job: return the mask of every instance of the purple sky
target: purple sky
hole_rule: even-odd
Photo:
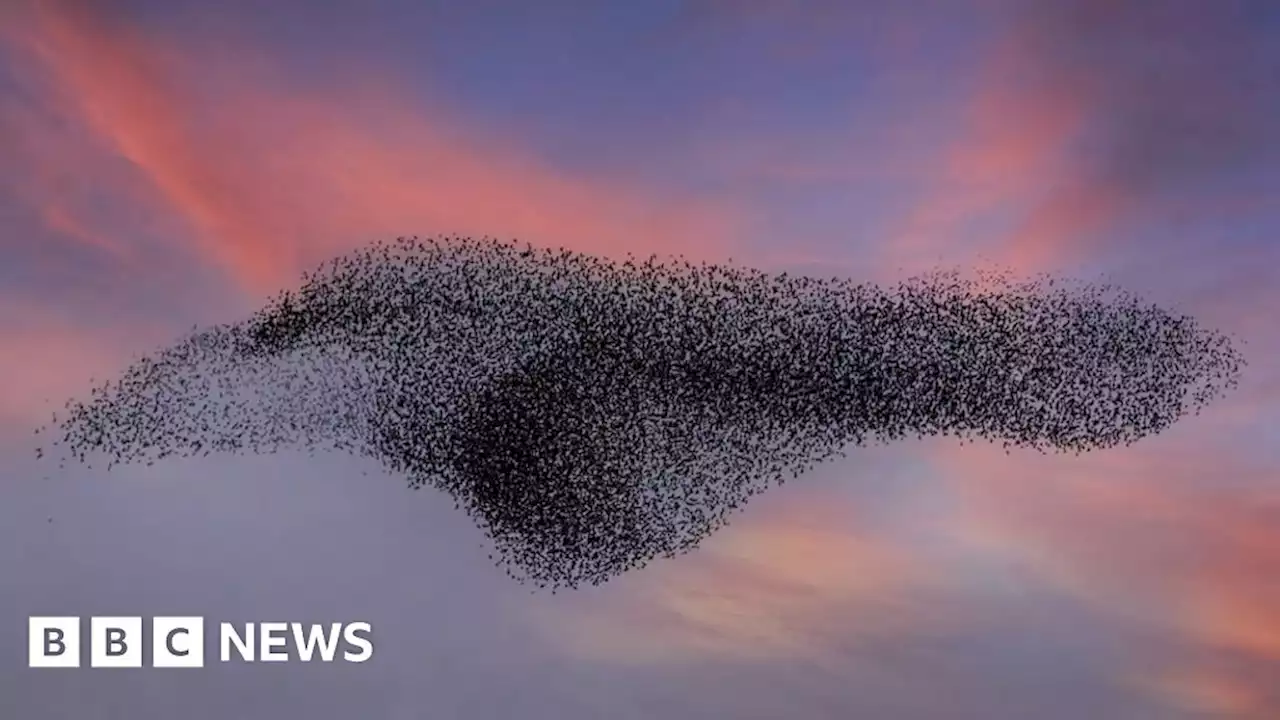
[[[1272,0],[1064,1],[647,0],[643,2],[115,0],[107,2],[14,0],[0,4],[0,453],[4,469],[0,546],[0,703],[22,717],[355,718],[942,718],[1267,719],[1280,717],[1280,379],[1274,369],[1280,291],[1280,6]],[[1244,338],[1250,363],[1239,392],[1206,413],[1128,450],[1054,458],[937,441],[862,449],[758,500],[700,550],[589,591],[551,596],[514,584],[487,562],[484,538],[442,495],[410,492],[372,464],[343,457],[222,457],[105,471],[40,467],[29,433],[70,396],[195,323],[235,321],[318,261],[381,236],[444,233],[490,234],[615,256],[653,252],[891,281],[942,262],[1108,278]],[[376,657],[363,665],[211,666],[202,671],[25,669],[26,615],[206,615],[215,620],[371,621]]]

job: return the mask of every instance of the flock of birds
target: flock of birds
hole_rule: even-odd
[[[139,361],[54,419],[64,459],[105,455],[112,464],[221,452],[265,452],[288,446],[345,450],[373,457],[417,487],[432,486],[448,493],[492,538],[497,563],[517,579],[555,588],[599,583],[635,567],[692,549],[752,496],[860,443],[939,434],[1047,450],[1084,451],[1132,443],[1198,410],[1235,384],[1243,360],[1228,338],[1113,288],[1040,277],[1029,281],[941,272],[887,287],[656,258],[619,261],[489,239],[431,237],[380,242],[327,263],[243,322],[202,329]]]

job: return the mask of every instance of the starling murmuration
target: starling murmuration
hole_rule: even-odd
[[[654,257],[621,261],[485,238],[442,236],[384,241],[331,260],[242,322],[196,330],[70,404],[56,422],[63,455],[83,461],[104,453],[113,465],[222,452],[268,452],[285,447],[342,450],[372,457],[416,486],[446,491],[490,535],[500,564],[515,578],[554,588],[593,584],[695,546],[752,496],[856,445],[938,435],[1053,451],[1082,452],[1126,445],[1164,430],[1236,386],[1243,359],[1229,337],[1114,288],[1043,277],[1020,281],[998,274],[935,273],[887,287]]]

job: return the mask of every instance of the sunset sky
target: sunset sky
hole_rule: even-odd
[[[1274,0],[638,0],[633,2],[429,0],[0,0],[0,573],[0,703],[25,720],[60,717],[645,719],[649,718],[1271,720],[1280,715],[1280,241],[1280,4]],[[1238,337],[1249,362],[1239,390],[1201,415],[1128,449],[1062,457],[935,441],[859,449],[758,500],[696,552],[577,594],[530,593],[490,565],[482,534],[442,496],[410,491],[371,463],[338,456],[216,457],[102,471],[37,463],[31,432],[72,396],[194,325],[238,320],[320,261],[378,238],[442,233],[489,235],[613,256],[654,253],[889,283],[938,266],[997,267],[1111,281]],[[26,615],[200,615],[225,620],[371,621],[376,657],[363,665],[214,666],[195,672],[27,670]]]

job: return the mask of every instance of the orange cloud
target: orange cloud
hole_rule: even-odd
[[[0,377],[4,378],[5,391],[0,394],[0,430],[36,427],[48,421],[52,413],[61,410],[66,399],[91,388],[93,378],[101,379],[123,368],[136,354],[130,348],[133,341],[155,337],[154,329],[141,326],[90,329],[51,311],[18,301],[1,305],[0,315]]]
[[[1144,673],[1137,685],[1175,707],[1248,720],[1280,716],[1280,674],[1280,583],[1280,492],[1280,457],[1268,451],[1280,388],[1280,376],[1262,361],[1276,348],[1264,308],[1274,306],[1275,286],[1259,262],[1222,272],[1203,271],[1195,284],[1178,287],[1183,309],[1247,335],[1243,351],[1250,360],[1238,391],[1162,435],[1130,448],[1068,458],[1019,453],[1010,456],[993,447],[945,445],[934,457],[934,465],[953,481],[963,502],[955,523],[957,538],[983,553],[1013,562],[1044,582],[1070,594],[1130,628],[1138,628],[1174,646],[1174,652],[1157,651],[1156,670]]]
[[[712,658],[751,661],[778,659],[823,663],[836,643],[867,642],[932,632],[950,619],[939,616],[938,603],[930,601],[939,590],[935,569],[904,545],[860,531],[845,510],[836,510],[828,498],[792,499],[788,505],[762,517],[746,518],[709,539],[695,554],[678,563],[662,564],[619,584],[633,583],[623,599],[616,597],[595,612],[553,617],[550,622],[558,637],[580,653],[617,662],[690,661]]]
[[[1249,670],[1171,689],[1168,677],[1160,685],[1160,694],[1179,701],[1226,702],[1232,698],[1267,698],[1276,676],[1266,668],[1280,667],[1280,542],[1280,468],[1262,461],[1252,463],[1226,451],[1202,448],[1141,451],[1137,449],[1072,460],[1070,467],[1056,467],[1052,458],[998,461],[977,449],[949,455],[944,461],[956,478],[970,514],[961,534],[993,553],[1013,558],[1043,579],[1128,622],[1162,634],[1185,651],[1162,659],[1189,665],[1223,654],[1239,659]],[[1237,717],[1252,717],[1253,704],[1243,704]],[[1280,696],[1265,707],[1280,712]]]
[[[124,249],[120,244],[88,226],[77,206],[83,195],[82,181],[73,170],[78,164],[83,169],[87,159],[72,134],[59,127],[53,113],[44,111],[29,100],[35,81],[19,87],[0,104],[0,157],[5,158],[5,173],[0,175],[0,185],[7,195],[25,205],[44,226],[53,233],[71,237],[78,242],[116,256],[123,255]],[[8,63],[22,65],[25,73],[38,74],[32,63],[21,64],[21,58],[11,53],[4,58]],[[7,233],[4,242],[7,246],[18,241],[16,235]],[[0,28],[0,40],[7,35]]]
[[[221,47],[207,54],[187,48],[201,45],[144,33],[122,21],[107,23],[78,3],[54,2],[37,4],[23,33],[8,33],[11,46],[22,48],[43,63],[58,94],[100,141],[127,160],[152,185],[159,203],[145,212],[171,212],[185,221],[196,254],[254,292],[288,282],[298,271],[331,254],[381,235],[457,232],[506,236],[600,253],[718,253],[731,236],[735,221],[731,210],[667,198],[616,183],[567,177],[498,138],[480,138],[403,100],[404,90],[376,80],[362,79],[362,86],[301,91],[271,75],[271,65],[250,48]],[[83,237],[64,212],[46,218]]]
[[[1218,717],[1234,718],[1238,720],[1269,720],[1275,716],[1275,705],[1268,709],[1266,690],[1221,670],[1208,667],[1181,668],[1157,673],[1150,677],[1138,677],[1133,685],[1161,699],[1165,704],[1186,711]]]
[[[1006,40],[992,52],[961,115],[962,124],[949,150],[940,158],[935,187],[918,202],[886,244],[887,262],[918,269],[921,264],[936,261],[947,249],[963,242],[966,229],[977,223],[999,219],[1002,213],[1016,212],[1033,203],[1061,176],[1065,150],[1081,126],[1085,113],[1084,99],[1066,88],[1029,85],[1021,75],[1029,55],[1023,39],[1015,36]],[[1073,224],[1083,216],[1046,213],[1030,224],[1014,248],[997,249],[991,259],[1022,272],[1038,272],[1055,259],[1055,247],[1070,237]],[[1025,245],[1034,238],[1039,248],[1032,252]]]

